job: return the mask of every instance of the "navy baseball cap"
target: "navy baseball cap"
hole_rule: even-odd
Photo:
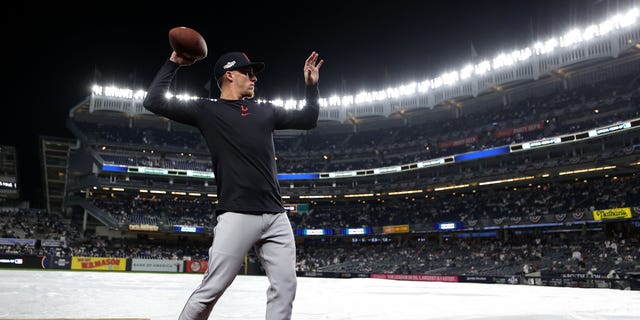
[[[252,67],[254,74],[256,74],[260,72],[264,69],[265,65],[263,62],[252,62],[245,53],[241,52],[231,52],[221,55],[214,66],[214,77],[216,81],[227,71],[234,70],[249,66]]]

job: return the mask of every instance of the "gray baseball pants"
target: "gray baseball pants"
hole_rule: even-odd
[[[179,316],[179,320],[204,320],[208,319],[216,303],[235,278],[241,268],[245,256],[253,245],[270,283],[267,292],[266,320],[286,320],[291,319],[293,302],[295,298],[297,283],[295,267],[296,253],[295,242],[292,228],[286,212],[275,214],[270,213],[260,214],[247,214],[232,212],[227,212],[216,217],[218,222],[214,230],[214,238],[209,251],[208,269],[205,273],[202,281],[189,298]]]

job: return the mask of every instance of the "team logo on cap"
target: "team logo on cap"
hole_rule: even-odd
[[[232,67],[236,64],[236,63],[235,59],[234,61],[227,62],[223,67],[223,69],[228,69]]]

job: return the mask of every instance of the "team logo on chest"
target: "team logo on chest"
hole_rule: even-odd
[[[241,110],[241,115],[242,117],[246,117],[246,116],[250,115],[249,110],[250,109],[247,106],[243,105],[240,106]]]

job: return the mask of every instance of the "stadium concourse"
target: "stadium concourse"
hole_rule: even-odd
[[[505,320],[509,319],[582,320],[636,320],[640,314],[640,292],[623,290],[545,287],[499,284],[472,284],[374,279],[324,279],[299,277],[298,292],[294,307],[293,319],[306,320],[330,319],[335,320],[415,320],[444,319]],[[0,319],[133,319],[172,320],[177,318],[185,300],[202,278],[202,274],[125,273],[119,272],[14,270],[2,269],[0,275],[2,308],[0,308]],[[263,276],[238,276],[214,310],[212,318],[222,320],[243,320],[264,319],[267,279]]]

